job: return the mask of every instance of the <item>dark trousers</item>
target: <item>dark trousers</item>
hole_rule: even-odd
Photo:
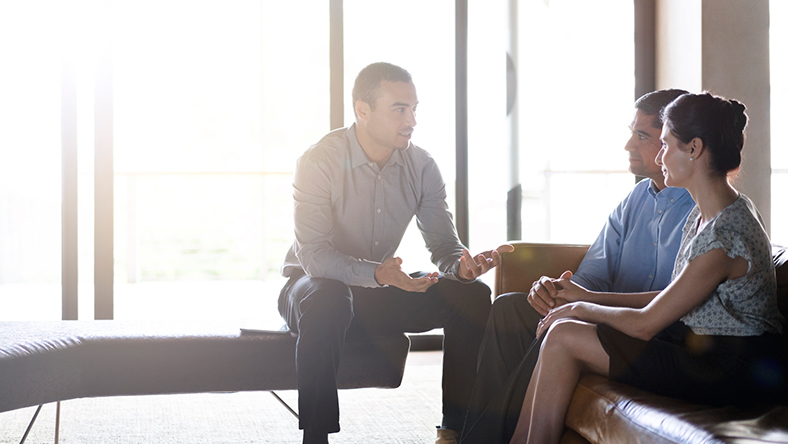
[[[459,431],[462,427],[476,370],[478,351],[490,309],[490,290],[482,281],[466,284],[443,278],[424,293],[412,293],[394,287],[368,288],[349,286],[333,279],[313,278],[299,274],[290,278],[280,294],[279,310],[291,331],[298,334],[296,349],[296,363],[299,399],[299,427],[307,431],[333,433],[339,431],[339,412],[336,378],[346,335],[373,335],[394,332],[423,332],[438,328],[444,329],[443,358],[443,427]]]
[[[542,316],[531,307],[525,293],[508,293],[500,296],[494,301],[479,354],[478,371],[473,388],[461,441],[464,444],[483,443],[508,444],[514,432],[528,386],[538,358],[543,337],[535,341],[535,330]]]

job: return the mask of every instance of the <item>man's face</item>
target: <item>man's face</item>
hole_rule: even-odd
[[[418,101],[415,88],[412,82],[394,82],[382,81],[381,86],[381,93],[376,101],[374,109],[368,108],[366,130],[371,138],[380,148],[391,149],[407,149],[416,123],[415,116]]]
[[[634,174],[652,179],[659,188],[663,188],[663,177],[661,169],[656,163],[656,157],[661,147],[660,134],[661,136],[661,128],[654,128],[653,126],[656,116],[644,114],[641,110],[636,110],[634,118],[630,126],[631,136],[625,146],[625,150],[629,153],[629,171]]]

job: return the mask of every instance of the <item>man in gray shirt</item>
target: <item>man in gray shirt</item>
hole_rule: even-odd
[[[304,443],[328,443],[327,434],[340,431],[336,376],[346,335],[373,335],[380,332],[422,332],[437,328],[444,329],[443,395],[443,423],[438,432],[438,443],[454,443],[462,427],[475,371],[477,353],[490,309],[490,288],[475,279],[500,263],[499,253],[513,250],[508,244],[472,257],[458,239],[447,207],[445,186],[435,161],[426,151],[410,143],[418,100],[410,74],[400,67],[382,62],[366,66],[359,74],[352,90],[356,124],[333,131],[307,150],[298,161],[294,178],[295,240],[282,267],[282,274],[290,278],[280,294],[279,309],[290,330],[298,334],[296,361],[299,396],[299,427],[304,430]],[[394,255],[413,216],[439,271],[410,275],[402,269],[402,259]]]

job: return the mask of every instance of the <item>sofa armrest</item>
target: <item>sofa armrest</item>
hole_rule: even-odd
[[[510,242],[515,248],[513,252],[502,254],[502,262],[496,269],[494,296],[514,291],[525,292],[529,291],[533,282],[543,276],[559,277],[566,270],[576,271],[589,247],[587,245],[542,243]]]

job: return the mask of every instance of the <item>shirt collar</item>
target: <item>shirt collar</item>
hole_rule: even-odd
[[[359,166],[370,163],[359,142],[356,135],[356,127],[355,123],[348,127],[346,136],[349,142],[350,150],[350,154],[351,168],[354,169]]]
[[[355,168],[359,166],[369,164],[370,162],[357,139],[356,130],[356,125],[354,122],[347,130],[347,136],[350,147],[350,152],[351,168]],[[395,149],[387,162],[387,166],[389,164],[396,163],[402,165],[406,164],[403,160],[404,150]],[[412,149],[412,145],[411,143],[408,149]]]
[[[648,188],[649,194],[656,199],[671,199],[676,200],[681,197],[688,193],[686,189],[682,188],[668,186],[657,192],[654,187],[652,179],[646,179],[650,181]]]
[[[395,149],[388,161],[387,164],[395,164],[404,165],[403,157],[407,150]],[[412,150],[413,146],[411,142],[409,142],[408,150]]]

